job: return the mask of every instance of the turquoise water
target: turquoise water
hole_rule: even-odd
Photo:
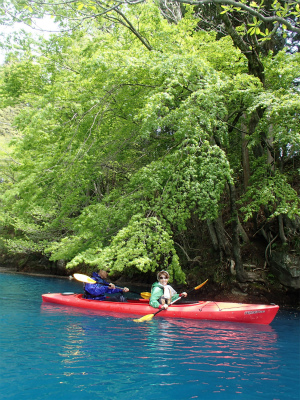
[[[211,400],[220,399],[262,399],[283,400],[300,398],[299,376],[300,372],[300,317],[298,312],[280,311],[270,326],[215,322],[154,319],[148,323],[136,324],[131,317],[119,315],[114,316],[65,307],[42,304],[41,294],[51,292],[82,292],[82,283],[61,279],[0,273],[0,344],[1,348],[0,369],[0,394],[2,399],[39,400],[52,400],[129,399],[151,400],[159,397],[164,400],[205,399]]]

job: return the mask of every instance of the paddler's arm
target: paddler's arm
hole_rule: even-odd
[[[176,300],[180,297],[186,297],[187,295],[187,293],[185,292],[180,293],[182,294],[175,293],[172,297],[171,301],[172,303],[175,299]]]
[[[153,307],[154,308],[159,308],[160,304],[158,300],[162,295],[162,289],[161,289],[158,287],[153,287],[151,291],[151,295],[149,303],[149,305]]]
[[[109,289],[115,289],[115,285],[113,283],[109,283],[108,286]]]
[[[90,294],[93,296],[98,296],[105,295],[105,294],[107,291],[107,286],[105,286],[97,284],[85,284],[85,290]]]
[[[106,292],[107,293],[113,294],[114,293],[129,292],[129,289],[127,287],[121,288],[116,288],[112,289],[109,287],[107,287]]]

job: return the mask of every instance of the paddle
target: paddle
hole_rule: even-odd
[[[77,280],[84,283],[96,283],[96,281],[88,276],[83,274],[76,273],[72,275],[74,276],[73,277]]]
[[[79,281],[85,283],[97,283],[96,280],[93,279],[88,276],[83,274],[82,274],[77,273],[73,274],[74,278]],[[145,292],[139,293],[135,292],[131,292],[139,295],[143,298],[145,299],[149,299],[151,297],[151,293],[149,292]],[[102,283],[98,283],[101,285],[108,286],[109,284]],[[116,286],[116,288],[122,289],[124,288],[120,287]]]
[[[138,319],[134,319],[135,322],[141,322],[148,321],[152,320],[152,318],[162,311],[166,309],[165,308],[161,308],[156,312],[155,313],[146,315]],[[201,288],[201,287],[205,285],[208,280],[208,279],[201,284],[195,287],[186,293],[188,294],[195,290],[197,290]],[[181,297],[177,298],[177,299],[170,303],[170,306],[176,302],[180,299],[181,299]]]

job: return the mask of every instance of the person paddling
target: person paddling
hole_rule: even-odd
[[[169,278],[169,274],[166,270],[162,270],[157,274],[157,278],[158,282],[156,282],[152,285],[150,301],[149,302],[150,306],[157,308],[162,308],[167,309],[170,303],[180,297],[186,297],[188,293],[184,292],[179,295],[168,283]]]
[[[84,298],[89,299],[104,301],[110,301],[127,302],[126,298],[123,296],[123,292],[127,292],[130,290],[126,287],[122,288],[116,288],[114,284],[106,281],[108,277],[108,272],[103,270],[98,271],[100,272],[93,272],[92,277],[97,283],[86,283],[84,286]],[[112,296],[106,297],[106,294],[115,294]]]

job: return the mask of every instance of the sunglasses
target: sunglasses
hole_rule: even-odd
[[[159,277],[159,280],[166,279],[168,279],[168,277]]]

